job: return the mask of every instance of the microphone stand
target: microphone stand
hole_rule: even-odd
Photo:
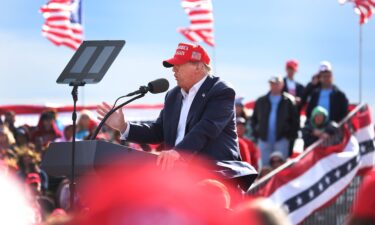
[[[77,82],[71,82],[69,85],[73,87],[71,94],[72,94],[73,102],[73,111],[72,115],[73,127],[72,151],[71,158],[72,162],[71,163],[72,165],[71,170],[70,191],[70,210],[74,213],[75,205],[74,201],[75,197],[75,148],[76,128],[77,113],[76,112],[76,104],[78,100],[78,87],[80,86],[84,86],[86,82],[79,81],[75,81]]]
[[[146,93],[142,93],[121,104],[112,109],[107,113],[98,126],[93,134],[91,135],[90,140],[95,140],[98,134],[102,127],[105,123],[108,118],[116,111],[126,105],[132,102],[137,99],[144,97],[147,92]]]

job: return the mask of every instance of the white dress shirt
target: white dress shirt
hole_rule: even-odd
[[[177,129],[177,133],[176,137],[175,144],[176,145],[184,139],[185,133],[187,118],[190,108],[195,97],[199,89],[207,77],[207,75],[203,78],[190,88],[189,92],[187,94],[182,88],[181,91],[183,97],[181,109],[178,126]]]
[[[183,97],[181,108],[181,109],[177,131],[176,139],[175,144],[176,145],[184,139],[185,133],[187,118],[191,105],[198,91],[208,76],[206,75],[199,81],[191,87],[188,93],[181,88],[181,92]],[[127,123],[127,127],[125,131],[121,135],[120,139],[125,140],[127,139],[130,129],[130,125],[128,121]]]

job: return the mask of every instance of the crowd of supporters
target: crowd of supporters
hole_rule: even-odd
[[[345,95],[333,82],[333,73],[332,66],[327,60],[320,63],[317,73],[312,76],[311,81],[306,86],[298,82],[295,77],[298,71],[298,62],[294,60],[290,60],[286,62],[285,70],[286,74],[284,78],[280,76],[274,76],[269,79],[269,90],[265,95],[260,97],[256,100],[252,112],[248,112],[241,98],[236,99],[237,127],[240,139],[239,144],[241,151],[242,158],[246,160],[259,170],[261,176],[276,168],[293,156],[295,148],[301,148],[301,146],[295,146],[296,140],[302,140],[304,144],[302,148],[305,149],[310,145],[321,138],[326,139],[337,132],[337,123],[341,121],[348,113],[348,100]],[[305,118],[303,122],[300,118]]]
[[[333,82],[333,71],[330,62],[322,62],[318,70],[309,83],[305,86],[296,81],[295,76],[298,70],[298,61],[291,60],[286,63],[286,77],[274,76],[269,79],[270,88],[268,92],[256,100],[252,112],[245,107],[244,99],[239,97],[235,100],[236,112],[236,120],[241,158],[250,164],[260,173],[260,177],[281,165],[293,156],[294,144],[298,138],[303,140],[305,149],[319,139],[326,139],[338,131],[337,123],[345,117],[348,111],[348,101],[345,95]],[[72,221],[78,222],[72,224],[101,224],[96,216],[114,216],[122,211],[112,206],[103,206],[103,210],[113,210],[109,212],[97,212],[93,210],[86,214],[72,217],[65,214],[69,209],[68,179],[61,177],[49,177],[40,167],[42,157],[51,142],[71,141],[73,136],[73,125],[65,126],[60,122],[56,111],[50,109],[41,113],[39,121],[36,127],[25,125],[19,127],[15,126],[16,115],[12,112],[7,112],[0,117],[0,154],[1,174],[10,174],[22,184],[29,205],[33,210],[33,224],[67,224]],[[125,220],[141,222],[141,214],[145,214],[166,219],[170,221],[186,220],[184,224],[195,224],[194,220],[203,218],[184,218],[183,215],[171,213],[172,208],[165,207],[163,212],[157,212],[151,207],[137,212],[137,204],[145,199],[148,192],[147,182],[151,182],[152,188],[156,191],[155,195],[169,195],[166,191],[170,188],[171,192],[180,191],[195,199],[200,196],[200,200],[195,200],[208,207],[213,207],[214,202],[220,200],[220,205],[225,215],[231,214],[220,222],[230,219],[232,221],[242,220],[236,224],[289,224],[284,212],[264,199],[252,200],[234,204],[230,202],[231,195],[226,185],[216,180],[206,180],[189,185],[198,186],[180,189],[185,180],[178,187],[169,187],[168,176],[162,175],[165,179],[160,179],[154,184],[151,176],[143,171],[138,175],[146,177],[142,181],[142,188],[130,185],[123,180],[135,178],[127,174],[121,174],[125,178],[113,182],[108,179],[113,176],[108,176],[99,187],[106,189],[102,198],[111,200],[123,196],[115,186],[123,187],[125,192],[131,190],[139,197],[132,203],[131,197],[124,194],[126,201],[117,204],[124,208],[136,207],[128,210],[134,214],[122,214],[119,218]],[[84,140],[89,138],[94,132],[98,125],[92,111],[80,111],[77,123],[76,140]],[[104,126],[97,138],[120,144],[124,144],[143,151],[161,151],[163,146],[140,145],[132,143],[121,143],[119,132]],[[187,203],[174,203],[191,213]],[[202,199],[208,200],[211,195],[216,199],[209,204]],[[259,218],[249,223],[243,223],[250,218]],[[301,122],[300,115],[306,115],[305,121]],[[157,192],[158,184],[163,191]],[[98,187],[93,187],[98,192],[102,192]],[[199,195],[203,190],[205,197]],[[155,176],[162,176],[155,171]],[[122,224],[138,224],[136,223],[118,223]],[[113,190],[117,190],[113,194],[109,190]],[[140,189],[130,190],[131,187]],[[177,198],[182,197],[175,193]],[[151,197],[160,201],[164,200]],[[98,207],[91,205],[94,209]]]

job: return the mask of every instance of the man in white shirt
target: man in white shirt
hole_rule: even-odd
[[[106,122],[110,127],[120,131],[122,135],[122,139],[132,142],[141,143],[162,143],[166,146],[167,150],[161,152],[156,163],[164,169],[172,169],[176,161],[182,159],[188,163],[194,159],[198,155],[217,162],[230,161],[240,161],[235,124],[235,118],[234,105],[235,91],[229,86],[218,78],[209,75],[210,69],[210,58],[204,49],[198,45],[180,43],[173,58],[163,61],[163,65],[168,68],[171,67],[178,85],[168,92],[165,98],[164,108],[156,121],[150,124],[134,124],[125,120],[122,110],[120,110],[112,115]],[[104,103],[97,109],[100,120],[111,109],[110,105]]]

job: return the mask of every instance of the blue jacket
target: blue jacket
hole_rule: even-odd
[[[232,160],[236,161],[241,160],[239,152],[236,131],[234,105],[235,91],[224,82],[217,77],[208,76],[198,91],[193,101],[187,117],[185,136],[183,140],[175,146],[177,130],[182,102],[182,95],[180,87],[175,87],[168,92],[165,98],[165,102],[164,107],[156,121],[150,124],[136,124],[130,123],[130,130],[127,141],[139,143],[163,143],[167,149],[174,149],[182,153],[185,160],[192,160],[196,154],[217,161],[221,161]]]

